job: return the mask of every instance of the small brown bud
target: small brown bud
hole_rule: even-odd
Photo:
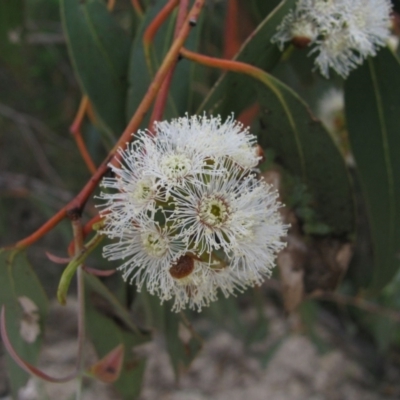
[[[296,36],[292,38],[292,44],[296,47],[301,49],[305,48],[310,44],[311,40],[309,37],[305,36]]]
[[[182,279],[188,276],[193,272],[194,268],[194,259],[191,257],[186,255],[181,257],[180,257],[176,263],[171,267],[169,271],[171,275],[174,279]]]
[[[257,145],[256,149],[256,153],[257,157],[261,157],[259,163],[261,163],[265,161],[265,154],[263,148],[259,145]]]

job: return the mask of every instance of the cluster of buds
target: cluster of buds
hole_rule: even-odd
[[[186,307],[199,310],[217,298],[219,289],[226,297],[261,282],[270,274],[275,262],[276,254],[286,245],[282,239],[286,234],[287,226],[283,224],[278,210],[281,206],[272,187],[259,178],[255,170],[260,158],[257,151],[256,138],[230,117],[223,124],[220,118],[185,117],[170,121],[155,123],[154,135],[148,132],[139,132],[134,141],[125,149],[119,149],[121,164],[119,168],[111,166],[116,177],[103,178],[102,187],[112,190],[99,195],[103,200],[101,215],[105,218],[102,232],[114,241],[104,247],[104,256],[110,260],[124,260],[119,269],[123,271],[123,278],[137,285],[138,290],[144,287],[163,301],[174,299],[173,310],[178,311]]]
[[[359,65],[369,56],[375,56],[378,48],[386,44],[390,38],[390,17],[392,6],[390,0],[298,0],[296,8],[289,13],[278,27],[278,32],[271,38],[282,50],[285,42],[290,42],[299,47],[314,46],[311,52],[317,54],[315,61],[316,65],[325,77],[329,77],[329,68],[333,69],[343,77],[347,77],[350,71]]]

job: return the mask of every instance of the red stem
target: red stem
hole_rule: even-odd
[[[238,21],[239,9],[238,0],[229,0],[227,3],[227,12],[225,20],[224,35],[224,57],[229,59],[233,57],[239,49],[241,44],[238,29],[239,26]]]
[[[151,132],[154,122],[162,119],[163,114],[166,104],[171,83],[176,65],[176,61],[171,67],[169,72],[165,79],[163,84],[157,97],[149,123],[148,127]],[[175,38],[177,37],[186,17],[189,4],[189,0],[181,0],[180,4],[175,28],[174,37]]]
[[[139,0],[131,0],[132,5],[139,17],[143,17],[144,13],[144,11],[141,5]]]
[[[93,161],[87,148],[83,140],[82,135],[80,129],[79,131],[73,134],[75,140],[78,148],[85,163],[90,172],[93,174],[96,172],[97,168]]]
[[[90,105],[89,99],[86,95],[82,97],[77,113],[71,126],[70,131],[72,134],[83,159],[89,170],[93,174],[96,170],[97,169],[91,157],[83,140],[81,131],[81,127],[85,116],[89,109]]]
[[[192,61],[211,67],[245,74],[259,80],[261,80],[265,83],[268,84],[270,80],[269,78],[269,74],[259,68],[249,64],[242,62],[231,60],[221,59],[203,55],[201,54],[190,51],[182,47],[180,54],[184,57]]]
[[[146,29],[143,36],[143,41],[146,45],[152,43],[157,32],[161,26],[166,20],[171,13],[178,4],[180,0],[170,0],[161,10],[149,25]]]

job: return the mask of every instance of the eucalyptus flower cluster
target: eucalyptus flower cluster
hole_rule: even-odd
[[[104,247],[104,256],[110,260],[124,260],[119,269],[123,271],[123,278],[136,285],[139,291],[144,287],[163,301],[174,299],[173,310],[178,311],[186,307],[200,310],[216,299],[219,290],[226,296],[260,283],[270,274],[275,262],[276,254],[286,245],[282,239],[287,231],[278,211],[281,205],[277,200],[278,194],[266,183],[257,177],[255,170],[260,158],[257,153],[256,137],[252,135],[239,123],[229,117],[223,124],[220,118],[201,116],[187,117],[156,123],[153,136],[150,132],[140,131],[133,142],[119,152],[121,163],[120,168],[110,165],[115,176],[103,178],[102,185],[107,190],[99,195],[103,200],[101,215],[105,218],[102,232],[114,241]]]
[[[301,47],[312,46],[311,54],[316,54],[315,65],[325,77],[329,77],[329,68],[333,69],[344,78],[348,76],[349,72],[361,64],[369,56],[375,56],[379,47],[386,45],[390,37],[390,16],[392,7],[390,0],[298,0],[295,8],[283,20],[272,39],[282,50],[285,43],[290,42]]]

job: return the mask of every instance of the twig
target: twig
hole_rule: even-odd
[[[131,0],[132,5],[135,11],[140,18],[142,18],[144,15],[144,11],[141,5],[139,0]]]
[[[161,26],[166,20],[178,4],[180,0],[169,0],[166,4],[152,21],[146,29],[143,35],[143,43],[146,62],[147,66],[149,70],[150,76],[153,75],[153,70],[151,60],[150,52],[152,43],[157,32]]]
[[[163,114],[166,104],[168,96],[170,86],[173,76],[176,65],[176,61],[171,67],[168,73],[157,97],[149,123],[148,127],[151,132],[154,122],[162,119]],[[174,34],[174,38],[176,38],[185,20],[189,4],[189,0],[181,0],[179,5],[179,9]]]
[[[88,95],[84,95],[81,100],[77,113],[71,126],[70,131],[74,138],[83,160],[91,173],[94,174],[97,169],[83,140],[81,127],[85,116],[88,111],[90,104]]]
[[[232,58],[240,48],[241,44],[238,31],[239,25],[239,17],[238,19],[239,11],[239,7],[238,0],[231,0],[227,2],[227,12],[225,20],[224,35],[224,53],[223,51],[224,58]]]
[[[116,0],[108,0],[107,4],[107,8],[110,12],[111,11],[114,9],[116,2]]]

